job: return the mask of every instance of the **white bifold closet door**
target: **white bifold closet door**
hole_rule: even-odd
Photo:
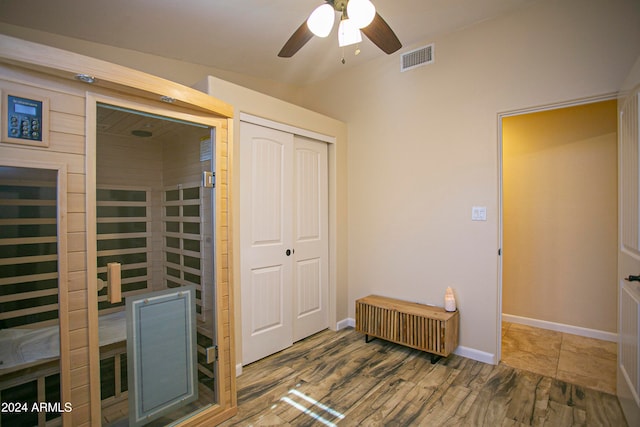
[[[242,361],[244,365],[289,347],[294,342],[328,327],[328,197],[327,144],[290,133],[242,121],[240,131],[240,236],[242,339]]]

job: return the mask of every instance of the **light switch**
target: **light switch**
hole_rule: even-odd
[[[477,206],[473,206],[475,207],[472,207],[472,221],[485,221],[487,220],[487,216],[486,207]]]

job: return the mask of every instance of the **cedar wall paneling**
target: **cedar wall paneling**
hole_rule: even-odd
[[[67,253],[59,255],[67,257],[67,267],[66,276],[68,280],[66,295],[58,295],[61,303],[66,300],[68,304],[68,327],[64,331],[61,324],[61,335],[67,335],[69,344],[69,352],[66,356],[70,362],[70,372],[61,374],[62,379],[68,378],[70,396],[67,397],[73,406],[69,421],[74,425],[80,425],[88,422],[89,406],[89,380],[87,310],[86,285],[85,210],[85,101],[83,92],[58,80],[51,80],[31,75],[22,75],[14,70],[1,68],[4,78],[0,79],[0,90],[36,95],[49,98],[50,106],[50,135],[48,148],[0,143],[0,164],[11,164],[16,161],[26,162],[26,167],[37,167],[37,163],[60,164],[66,165],[67,175],[67,234],[58,238],[67,240]],[[28,79],[28,84],[21,82]]]
[[[51,110],[49,148],[0,143],[0,164],[13,165],[11,161],[33,162],[32,167],[37,167],[37,163],[66,164],[67,206],[67,222],[66,243],[66,262],[67,291],[58,298],[68,304],[68,325],[60,334],[67,337],[69,349],[62,348],[61,357],[68,362],[68,372],[62,372],[62,381],[68,385],[62,387],[62,400],[72,402],[73,411],[63,415],[64,424],[76,426],[99,425],[99,420],[91,420],[89,347],[87,294],[88,290],[86,235],[87,231],[85,173],[85,99],[87,86],[76,82],[0,64],[0,91],[11,90],[49,97]],[[218,328],[220,355],[219,375],[222,388],[217,408],[206,414],[200,414],[187,421],[184,425],[209,425],[222,421],[236,412],[236,398],[234,340],[231,322],[232,316],[231,273],[229,267],[231,260],[230,243],[231,233],[228,221],[229,194],[228,119],[219,119],[216,135],[216,248],[216,257]],[[102,89],[97,90],[117,99],[118,95]]]

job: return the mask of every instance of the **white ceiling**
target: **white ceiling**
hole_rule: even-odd
[[[324,2],[320,0],[41,0],[0,0],[0,21],[10,24],[89,41],[176,59],[284,83],[302,85],[331,77],[343,70],[386,55],[363,36],[360,55],[354,56],[354,47],[345,47],[346,66],[341,63],[342,49],[337,46],[336,27],[328,38],[322,39],[314,37],[292,58],[280,58],[276,55],[289,37],[306,19],[311,11]],[[396,55],[406,51],[408,47],[429,43],[435,37],[514,10],[525,6],[536,0],[373,0],[378,12],[387,22],[404,45]]]

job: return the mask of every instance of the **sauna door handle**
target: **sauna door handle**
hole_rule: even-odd
[[[623,280],[625,280],[631,282],[635,281],[640,282],[640,275],[629,275],[628,277]]]

